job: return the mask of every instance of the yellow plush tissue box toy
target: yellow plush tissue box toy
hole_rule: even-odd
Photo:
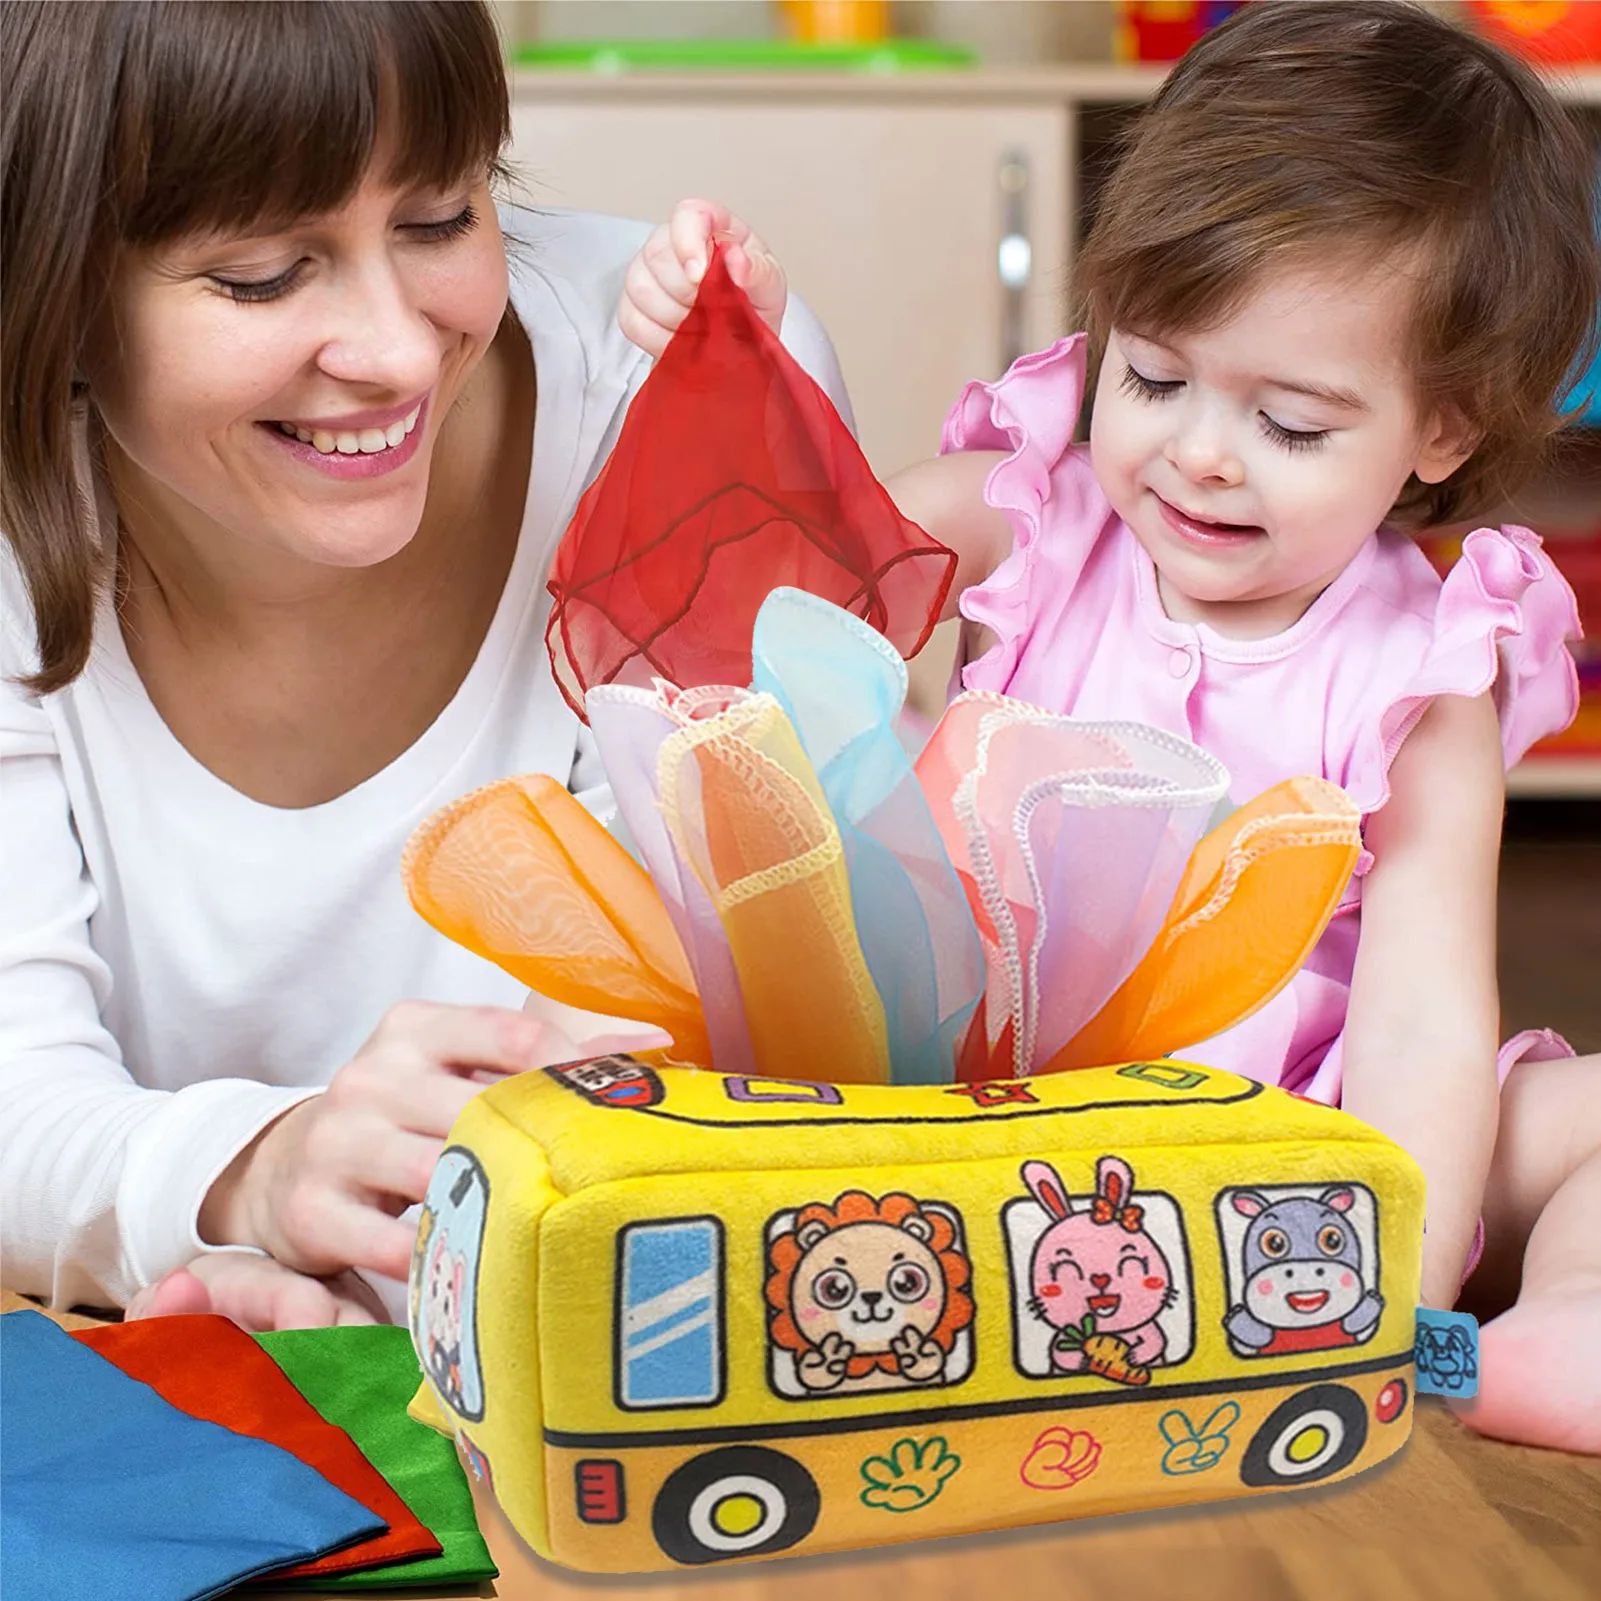
[[[630,1572],[852,1548],[1320,1484],[1361,1471],[1400,1449],[1411,1428],[1423,1205],[1422,1174],[1401,1148],[1344,1113],[1228,1073],[1162,1060],[1014,1080],[924,1086],[811,1083],[667,1067],[614,1056],[510,1078],[482,1092],[460,1116],[426,1198],[413,1265],[411,1323],[427,1381],[413,1410],[450,1429],[523,1538],[540,1554],[578,1570]]]
[[[866,623],[801,591],[775,588],[756,615],[748,686],[593,683],[583,701],[623,822],[614,836],[552,778],[514,778],[462,798],[423,824],[406,849],[405,882],[422,915],[553,1002],[659,1026],[670,1047],[534,1071],[486,1088],[460,1116],[427,1194],[413,1258],[411,1328],[427,1382],[413,1410],[447,1430],[534,1550],[578,1570],[631,1572],[872,1545],[1324,1483],[1390,1456],[1410,1430],[1423,1211],[1421,1174],[1400,1148],[1343,1113],[1248,1079],[1170,1059],[1246,1017],[1288,982],[1320,936],[1359,859],[1361,822],[1350,798],[1320,778],[1290,779],[1230,810],[1226,770],[1195,745],[1141,724],[1077,722],[1002,696],[956,698],[915,763],[899,743],[905,664]]]

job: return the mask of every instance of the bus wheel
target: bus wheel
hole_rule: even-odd
[[[659,1548],[677,1563],[698,1564],[777,1552],[795,1545],[812,1531],[820,1511],[820,1492],[810,1473],[796,1461],[775,1451],[756,1446],[735,1446],[714,1450],[681,1465],[665,1481],[654,1502],[652,1525]]]
[[[1279,1487],[1311,1483],[1333,1475],[1351,1464],[1359,1455],[1367,1438],[1367,1415],[1361,1399],[1347,1387],[1329,1384],[1311,1387],[1279,1405],[1256,1432],[1244,1454],[1240,1470],[1242,1482],[1252,1487]]]

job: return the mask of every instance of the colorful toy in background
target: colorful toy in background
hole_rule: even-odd
[[[490,1478],[511,1524],[541,1555],[589,1572],[632,1572],[840,1550],[1322,1484],[1362,1471],[1400,1449],[1411,1430],[1423,1196],[1422,1174],[1398,1146],[1345,1114],[1237,1076],[1173,1061],[1146,1061],[1028,1080],[937,1086],[848,1085],[690,1071],[616,1057],[521,1074],[484,1090],[459,1118],[424,1205],[424,1227],[478,1287],[449,1323],[469,1334],[482,1387],[471,1406],[431,1368],[411,1412],[454,1436]],[[432,1250],[418,1253],[412,1283],[413,1337],[420,1350],[435,1344]],[[464,1174],[483,1207],[454,1200]]]
[[[1116,59],[1127,62],[1177,62],[1201,36],[1239,9],[1244,0],[1117,0],[1114,38]]]
[[[1601,426],[1601,349],[1599,349],[1585,372],[1581,374],[1563,408],[1576,412],[1571,421],[1578,425]]]
[[[1497,43],[1543,64],[1578,64],[1601,61],[1601,7],[1592,0],[1465,0],[1465,10],[1473,26]]]
[[[777,0],[789,36],[804,43],[827,44],[861,44],[878,42],[890,36],[889,0]]]

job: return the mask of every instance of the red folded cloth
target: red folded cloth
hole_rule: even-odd
[[[555,600],[546,637],[557,682],[578,714],[593,684],[663,677],[682,687],[751,683],[751,635],[757,610],[771,589],[785,584],[825,598],[866,620],[909,658],[928,640],[954,575],[957,556],[899,513],[825,394],[760,320],[715,254],[690,313],[631,403],[612,454],[580,502],[558,550],[548,587]]]
[[[353,1571],[441,1553],[440,1544],[344,1431],[324,1420],[254,1339],[225,1317],[205,1314],[146,1319],[76,1332],[73,1337],[185,1413],[281,1447],[390,1524],[388,1533],[317,1559],[276,1571],[271,1580]]]

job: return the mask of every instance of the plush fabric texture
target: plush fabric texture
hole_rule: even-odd
[[[521,1075],[485,1089],[458,1119],[423,1204],[411,1288],[412,1333],[426,1380],[412,1415],[451,1430],[524,1539],[543,1555],[585,1571],[629,1572],[849,1548],[1314,1484],[1360,1471],[1398,1450],[1409,1432],[1423,1209],[1422,1174],[1402,1149],[1344,1113],[1238,1075],[1167,1060],[947,1087],[815,1083],[667,1068],[613,1056]]]
[[[0,1317],[0,1590],[12,1601],[105,1601],[111,1597],[138,1597],[140,1601],[200,1601],[255,1576],[382,1534],[383,1521],[284,1449],[184,1413],[40,1314],[20,1310]]]
[[[439,1543],[343,1430],[324,1419],[249,1334],[228,1319],[213,1314],[145,1319],[76,1332],[73,1337],[189,1415],[282,1447],[367,1508],[389,1527],[372,1539],[276,1574],[275,1578],[351,1571],[442,1553]]]
[[[417,1362],[404,1328],[382,1325],[268,1332],[254,1336],[298,1390],[325,1419],[345,1431],[441,1545],[441,1554],[370,1570],[304,1581],[312,1589],[356,1590],[461,1584],[494,1577],[498,1571],[479,1530],[469,1488],[452,1444],[408,1418],[405,1407],[419,1379]]]

